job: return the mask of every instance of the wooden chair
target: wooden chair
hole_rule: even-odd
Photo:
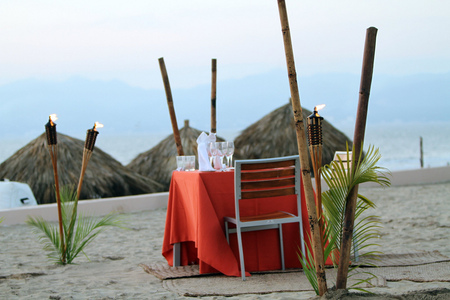
[[[283,270],[285,270],[282,228],[282,224],[289,223],[298,222],[300,231],[301,250],[305,253],[302,222],[301,203],[300,170],[299,156],[290,156],[277,158],[245,160],[235,160],[235,217],[224,217],[226,237],[229,244],[229,233],[237,233],[242,281],[245,280],[245,266],[242,243],[242,232],[272,229],[278,229],[279,235],[281,258],[281,265]],[[240,202],[248,199],[273,198],[288,195],[296,195],[297,205],[297,215],[282,211],[276,211],[262,215],[248,216],[240,216]],[[229,223],[235,224],[235,228],[229,228]]]

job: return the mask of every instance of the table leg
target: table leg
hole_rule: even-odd
[[[180,255],[181,249],[181,243],[174,243],[173,246],[173,265],[174,267],[182,265],[180,263],[180,259],[181,253]]]

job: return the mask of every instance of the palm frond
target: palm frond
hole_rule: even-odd
[[[348,288],[351,289],[357,290],[359,291],[369,293],[373,293],[363,288],[357,286],[364,284],[371,285],[372,285],[370,281],[373,279],[377,278],[377,276],[371,272],[366,271],[362,272],[358,272],[358,267],[353,267],[349,272],[349,278],[362,274],[365,274],[370,276],[367,278],[357,279],[355,283],[354,283]]]
[[[56,226],[54,226],[46,221],[41,217],[32,218],[34,217],[29,217],[26,221],[27,224],[33,227],[33,232],[35,232],[38,236],[40,243],[44,245],[44,250],[48,252],[47,257],[51,260],[58,262],[62,261],[61,244],[59,232]]]

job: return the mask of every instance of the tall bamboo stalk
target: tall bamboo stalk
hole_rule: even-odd
[[[292,104],[294,116],[299,154],[300,158],[301,170],[303,178],[303,184],[308,212],[309,216],[309,220],[312,237],[313,251],[318,283],[319,295],[321,296],[327,291],[326,278],[324,264],[324,258],[323,247],[321,243],[321,234],[320,227],[316,209],[313,189],[310,174],[310,169],[308,157],[308,150],[305,132],[297,81],[293,52],[286,6],[284,0],[278,0],[278,4],[283,36],[289,80]]]
[[[216,59],[212,59],[212,71],[211,92],[211,133],[216,133],[217,129],[216,128],[216,95],[217,75],[217,61]]]
[[[371,27],[366,30],[366,35],[361,78],[357,113],[353,143],[354,147],[352,159],[352,165],[356,167],[361,159],[361,150],[364,139],[366,123],[368,108],[368,104],[372,80],[376,40],[377,28]],[[348,269],[350,260],[351,246],[353,233],[357,199],[358,193],[358,184],[350,192],[346,200],[346,204],[345,211],[339,263],[336,285],[337,289],[345,289],[347,285]]]
[[[183,156],[184,154],[183,148],[180,135],[178,128],[176,116],[174,108],[172,95],[169,80],[164,61],[163,57],[159,58],[159,63],[162,76],[166,94],[167,102],[173,130],[175,143],[176,144],[177,152],[179,156]]]

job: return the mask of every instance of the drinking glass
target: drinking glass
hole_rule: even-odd
[[[212,163],[211,163],[213,168],[217,169],[216,166],[216,158],[218,157],[218,153],[217,144],[216,142],[211,142],[209,145],[210,150],[212,159]]]
[[[185,169],[185,157],[183,156],[176,156],[177,166],[177,171],[184,171]]]
[[[195,171],[195,156],[185,156],[185,170],[188,171]]]
[[[218,158],[219,156],[220,164],[220,170],[222,171],[224,170],[223,165],[223,157],[225,156],[226,152],[227,145],[226,142],[216,142],[217,154]]]
[[[206,146],[207,152],[211,166],[212,166],[213,160],[213,156],[211,152],[211,149],[212,143],[208,143]]]
[[[226,159],[227,157],[227,166],[228,168],[232,168],[233,167],[232,162],[232,157],[234,153],[234,142],[230,141],[228,141],[227,144]]]

